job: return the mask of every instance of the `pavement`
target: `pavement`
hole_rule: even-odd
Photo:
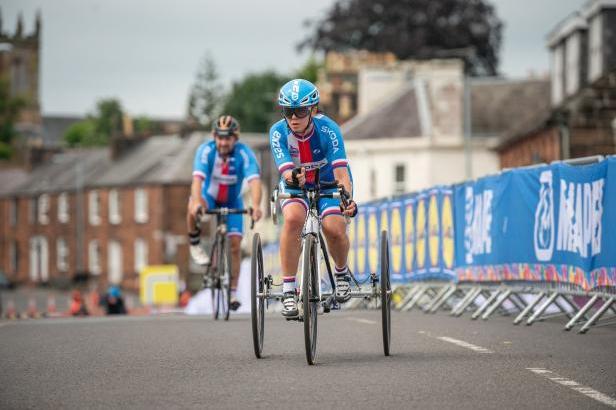
[[[250,315],[234,315],[228,322],[212,320],[210,316],[165,315],[142,317],[92,317],[0,322],[0,405],[3,409],[32,408],[207,408],[226,409],[249,408],[355,408],[487,409],[498,408],[587,409],[616,407],[616,327],[600,327],[585,335],[563,332],[562,321],[543,321],[530,326],[512,326],[511,318],[495,317],[486,322],[451,317],[444,313],[429,315],[417,312],[392,312],[392,341],[390,358],[383,355],[380,311],[335,311],[319,317],[317,366],[306,365],[302,324],[284,321],[277,313],[266,316],[264,359],[256,359],[253,352]]]

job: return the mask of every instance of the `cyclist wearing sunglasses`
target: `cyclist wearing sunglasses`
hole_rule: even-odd
[[[339,126],[332,120],[318,111],[319,93],[315,85],[305,79],[296,79],[288,82],[280,90],[278,102],[282,109],[283,118],[270,128],[270,143],[273,156],[281,176],[280,192],[298,193],[302,190],[290,188],[289,185],[310,187],[315,183],[315,169],[320,168],[320,179],[324,181],[338,180],[348,193],[352,193],[352,179]],[[298,315],[295,278],[300,254],[300,237],[308,207],[307,202],[299,198],[283,200],[282,209],[284,222],[280,238],[281,267],[283,274],[283,317],[293,317]],[[338,199],[322,198],[319,203],[323,231],[330,251],[335,263],[336,281],[336,298],[340,303],[350,300],[350,278],[347,262],[349,247],[345,216],[356,216],[357,206],[351,198],[346,208],[342,210]]]
[[[214,123],[212,129],[213,140],[202,143],[197,149],[193,165],[193,177],[191,187],[191,195],[188,206],[187,223],[191,257],[198,264],[207,266],[210,257],[200,245],[200,229],[195,230],[196,214],[201,206],[204,210],[222,207],[243,209],[243,202],[241,197],[243,183],[246,182],[249,188],[253,210],[252,217],[256,222],[262,217],[261,202],[261,184],[259,167],[254,153],[248,146],[238,141],[240,133],[239,123],[231,115],[222,115]],[[240,248],[243,231],[243,222],[241,214],[228,215],[228,236],[231,240],[230,244],[232,261],[230,307],[235,311],[240,305],[236,295],[240,264]]]

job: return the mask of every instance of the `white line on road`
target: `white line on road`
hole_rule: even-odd
[[[562,377],[554,372],[543,368],[527,368],[527,370],[544,377],[554,382],[570,388],[571,389],[609,406],[616,408],[616,399],[606,395],[591,388],[583,385],[573,380]]]
[[[442,336],[444,337],[437,337],[437,339],[451,343],[475,351],[479,353],[492,353],[494,352],[486,348],[479,346],[460,340],[448,337]]]
[[[348,320],[355,321],[361,323],[374,325],[378,323],[375,321],[365,319],[349,317]]]

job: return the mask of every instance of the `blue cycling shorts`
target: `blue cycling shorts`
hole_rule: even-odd
[[[227,235],[230,236],[236,235],[239,236],[243,236],[243,222],[244,214],[231,214],[227,216]],[[222,207],[241,209],[244,209],[242,198],[240,197],[223,204],[218,204],[212,196],[206,194],[204,197],[208,207],[208,209],[212,209]]]

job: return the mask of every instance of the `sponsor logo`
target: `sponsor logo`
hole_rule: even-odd
[[[452,208],[451,195],[444,193],[441,212],[441,227],[443,239],[442,238],[443,243],[442,248],[443,260],[447,268],[451,269],[453,266],[455,250],[454,245],[455,242],[454,237],[453,210]]]
[[[231,185],[236,184],[238,179],[236,175],[229,175],[213,174],[213,179],[219,183],[225,185]]]
[[[491,238],[492,208],[493,190],[485,190],[475,195],[472,187],[468,186],[465,192],[465,239],[464,243],[466,263],[470,264],[473,263],[473,257],[477,255],[491,254]]]
[[[543,171],[540,176],[540,184],[539,201],[535,212],[534,235],[534,248],[537,259],[541,261],[548,261],[552,258],[554,247],[554,235],[555,231],[554,222],[554,207],[552,177],[552,171]]]
[[[279,131],[275,131],[272,135],[271,141],[271,145],[274,156],[278,159],[282,159],[284,156],[283,152],[281,148],[280,141],[281,135]]]
[[[402,268],[402,257],[403,253],[402,244],[403,239],[402,234],[402,223],[400,209],[399,207],[393,207],[391,214],[391,253],[392,265],[394,273],[400,273]]]
[[[327,164],[329,162],[325,159],[323,159],[315,162],[301,163],[301,166],[305,168],[307,172],[308,171],[314,170],[318,168],[321,168]]]
[[[293,157],[299,157],[300,152],[299,152],[298,148],[294,146],[290,146],[289,148],[289,152],[292,158]]]
[[[370,272],[376,272],[378,265],[378,241],[377,220],[376,209],[372,209],[369,214],[368,225],[369,249],[369,266]]]
[[[357,226],[357,268],[360,275],[365,273],[366,263],[366,232],[365,213],[358,213]]]
[[[556,250],[575,253],[584,258],[597,255],[601,252],[601,246],[602,226],[601,222],[603,210],[603,193],[606,180],[602,178],[595,181],[584,183],[577,183],[560,180],[560,190],[559,211]]]
[[[335,132],[335,131],[330,128],[326,126],[322,126],[321,129],[322,132],[328,135],[329,138],[331,143],[332,149],[333,154],[337,153],[340,148],[340,142],[338,136]]]
[[[296,101],[299,97],[299,91],[300,89],[299,82],[298,80],[294,80],[292,84],[292,91],[291,96],[294,101]]]
[[[317,148],[318,149],[314,149],[313,152],[314,154],[318,154],[322,151],[321,150]]]
[[[425,265],[426,237],[426,228],[427,230],[426,218],[425,201],[424,199],[420,199],[417,204],[416,229],[417,236],[416,243],[416,253],[417,267],[420,269],[424,269]]]
[[[413,269],[414,253],[414,234],[415,232],[414,227],[414,222],[413,203],[406,204],[405,213],[405,239],[406,271],[410,273]]]
[[[437,198],[436,194],[432,194],[430,197],[428,209],[428,238],[430,262],[431,266],[435,268],[438,264],[439,254],[439,244],[440,240],[439,231],[439,220]]]

